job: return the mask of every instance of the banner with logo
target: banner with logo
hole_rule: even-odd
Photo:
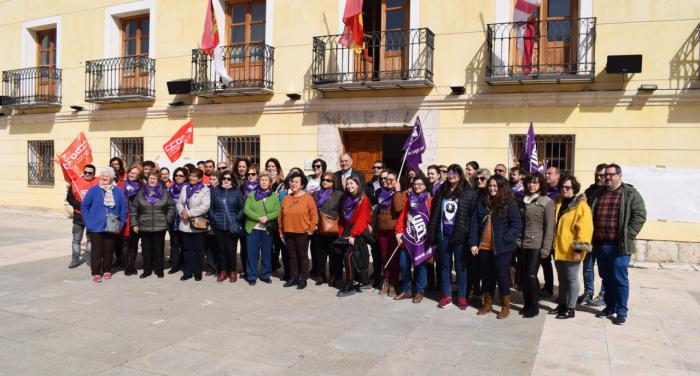
[[[83,132],[81,132],[67,148],[57,157],[57,163],[60,165],[66,182],[71,183],[79,178],[82,174],[83,169],[85,165],[89,164],[93,161],[91,148]]]
[[[163,145],[163,149],[166,155],[170,160],[172,162],[174,162],[180,158],[184,149],[185,144],[193,144],[193,125],[191,120],[185,124]]]

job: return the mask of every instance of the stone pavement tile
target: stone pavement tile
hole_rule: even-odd
[[[577,313],[576,317],[572,319],[562,320],[555,319],[553,315],[549,315],[546,320],[544,328],[543,338],[549,334],[559,334],[564,335],[578,339],[584,339],[603,342],[606,341],[604,326],[606,319],[598,319],[593,316],[589,317],[585,317]]]
[[[0,339],[0,365],[0,375],[94,375],[110,368],[109,364],[89,359],[80,358],[69,354],[59,354],[31,345]]]
[[[116,366],[118,367],[111,368],[104,372],[99,374],[102,376],[158,376],[162,374],[148,372],[143,370],[138,370],[130,368],[123,366]]]
[[[534,364],[535,358],[535,354],[531,352],[526,352],[509,349],[501,349],[495,350],[491,347],[470,345],[462,355],[457,365],[457,369],[477,371],[480,374],[488,372],[495,375],[525,375],[530,374]]]
[[[86,345],[71,351],[69,354],[106,363],[112,366],[116,366],[167,346],[168,342],[159,340],[158,338],[139,338],[125,334],[111,337],[98,341],[92,342]]]
[[[96,309],[89,307],[84,311],[80,311],[81,319],[75,325],[86,328],[116,334],[133,333],[151,325],[166,316],[162,314],[153,313],[143,314],[130,314],[114,311],[109,311],[105,309]]]
[[[613,373],[613,376],[656,376],[660,375],[667,376],[684,376],[688,375],[688,372],[682,369],[674,369],[651,367],[645,365],[623,364],[613,363],[612,369]]]
[[[470,346],[474,345],[479,346],[489,347],[494,350],[505,349],[521,351],[525,352],[536,353],[540,338],[539,334],[537,335],[514,335],[508,331],[508,327],[503,327],[499,328],[482,328],[474,335]]]
[[[450,342],[459,345],[466,345],[471,342],[474,337],[479,330],[477,326],[472,325],[448,322],[444,322],[434,319],[424,319],[419,321],[411,333],[409,333],[409,338],[420,339],[445,340],[449,339]]]
[[[683,360],[678,352],[670,345],[664,345],[646,346],[623,343],[609,342],[609,352],[611,360],[615,363],[633,364],[634,365],[672,369],[683,369]]]
[[[29,302],[16,304],[11,306],[6,306],[1,308],[3,311],[26,315],[33,317],[66,324],[74,323],[80,319],[78,307],[68,303],[58,301],[54,301],[50,299],[40,299]]]
[[[404,341],[404,337],[395,336],[379,333],[373,334],[361,332],[353,330],[349,330],[340,334],[329,342],[327,346],[339,351],[364,353],[382,356],[400,347],[400,344]]]
[[[51,329],[63,326],[65,324],[61,324],[47,320],[25,315],[2,311],[0,311],[0,338],[4,338],[10,340],[21,341],[26,338],[36,335]]]
[[[236,356],[247,359],[254,362],[262,363],[282,367],[289,367],[308,356],[323,345],[321,344],[312,344],[251,336],[248,340],[242,341],[243,345],[235,354]]]
[[[680,348],[674,345],[674,346],[678,351],[680,357],[683,361],[684,368],[688,371],[692,371],[700,373],[700,358],[697,353],[697,337],[695,337],[696,345],[694,348],[687,347],[685,348]]]
[[[661,263],[661,268],[663,269],[676,271],[693,272],[696,270],[689,264],[681,263]]]
[[[636,321],[633,323],[631,322],[622,327],[614,325],[606,325],[606,335],[608,342],[619,343],[631,345],[636,345],[657,346],[662,347],[671,345],[671,341],[663,330],[659,328],[653,328],[646,325],[639,325]]]
[[[397,346],[394,351],[395,356],[407,358],[417,361],[431,362],[451,366],[455,366],[460,360],[461,355],[466,351],[466,346],[455,345],[442,339],[429,340],[423,339],[408,338]]]
[[[231,316],[224,319],[219,317],[219,325],[208,326],[214,328],[218,328],[236,333],[243,333],[263,337],[284,327],[288,324],[282,317],[272,318],[265,315],[266,311],[262,309],[260,312],[247,314],[242,316]]]
[[[368,319],[363,314],[357,314],[350,308],[332,305],[322,310],[318,310],[308,313],[306,319],[302,322],[318,324],[325,327],[339,329],[348,329]]]
[[[370,376],[401,375],[433,375],[437,376],[464,375],[470,375],[470,369],[461,369],[457,367],[422,361],[416,361],[393,355],[389,355],[378,362],[366,375]]]
[[[323,346],[301,359],[288,370],[292,373],[308,375],[331,375],[354,376],[366,374],[371,369],[380,361],[381,357],[376,355],[358,352],[347,352],[338,350],[328,346]]]
[[[215,354],[226,355],[233,353],[235,354],[249,346],[248,344],[253,339],[257,339],[262,338],[251,335],[240,333],[235,333],[214,329],[203,329],[179,342],[179,344],[185,346]],[[247,351],[252,351],[252,348]]]
[[[274,338],[289,341],[308,344],[316,344],[321,345],[326,344],[341,333],[342,329],[336,329],[308,323],[295,322],[287,325],[266,335],[267,338]]]
[[[93,345],[107,339],[117,337],[113,334],[79,327],[61,327],[43,332],[27,341],[26,344],[30,345],[38,350],[56,353],[70,353],[79,348]]]
[[[573,356],[564,357],[560,354],[540,354],[536,357],[534,366],[531,374],[538,376],[548,376],[577,375],[588,376],[590,375],[603,376],[613,375],[608,358],[600,359],[590,359],[582,360],[577,353],[573,353]]]
[[[382,317],[372,315],[368,320],[365,320],[350,328],[350,332],[360,332],[381,335],[387,335],[392,336],[405,337],[413,331],[418,322],[416,319],[396,318]]]
[[[605,341],[587,338],[579,338],[571,335],[571,333],[561,332],[559,333],[544,333],[538,350],[538,354],[544,354],[548,355],[561,354],[563,358],[573,355],[582,360],[608,359],[608,347]]]
[[[188,376],[201,374],[205,372],[211,373],[223,371],[228,365],[232,361],[230,357],[223,357],[220,355],[194,349],[190,347],[179,344],[174,344],[132,360],[124,364],[126,367],[139,370],[167,375],[181,375]]]
[[[237,376],[246,375],[256,375],[265,376],[279,374],[287,375],[287,369],[283,367],[267,364],[262,362],[254,361],[238,357],[233,357],[222,369],[202,372],[202,375],[218,375],[216,376],[225,375]]]

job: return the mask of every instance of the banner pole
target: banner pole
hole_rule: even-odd
[[[397,246],[390,256],[387,262],[383,268],[384,269],[386,269],[394,256],[397,251],[400,247],[400,245],[397,245]]]

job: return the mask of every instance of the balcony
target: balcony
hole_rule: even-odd
[[[486,69],[485,76],[486,82],[493,85],[502,84],[587,82],[593,81],[595,74],[595,52],[596,18],[568,18],[570,19],[538,20],[528,23],[501,23],[488,25],[487,38]]]
[[[155,60],[145,56],[131,56],[86,61],[85,102],[98,103],[141,102],[155,101]]]
[[[62,70],[50,67],[32,67],[28,68],[6,71],[2,73],[3,98],[1,105],[8,108],[48,108],[61,106],[61,94]]]
[[[224,68],[231,81],[225,85],[215,68],[214,59],[199,49],[192,49],[192,91],[194,95],[205,97],[247,95],[267,95],[273,93],[273,82],[274,48],[263,43],[249,43],[251,44],[232,45],[220,47],[224,62]]]
[[[365,32],[366,56],[354,52],[339,43],[342,35],[328,35],[313,38],[312,83],[316,90],[327,91],[414,88],[433,87],[433,70],[434,34],[429,28],[420,29]]]

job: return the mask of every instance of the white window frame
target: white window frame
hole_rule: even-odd
[[[22,24],[20,45],[21,59],[21,68],[26,68],[35,67],[37,62],[37,32],[56,28],[56,67],[61,67],[61,61],[62,48],[61,37],[62,33],[61,26],[61,16],[53,16],[44,18],[27,21]]]
[[[140,1],[112,6],[105,8],[104,25],[105,34],[104,35],[104,58],[109,58],[120,57],[122,52],[121,49],[122,38],[121,33],[121,20],[126,17],[149,14],[149,52],[148,56],[155,59],[156,53],[156,41],[157,37],[156,28],[156,0],[144,0]]]

